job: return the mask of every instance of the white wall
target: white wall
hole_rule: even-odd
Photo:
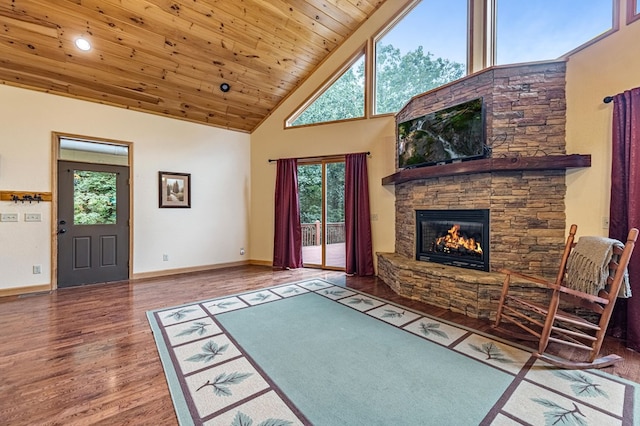
[[[0,85],[0,191],[34,191],[51,192],[51,131],[133,142],[133,248],[133,275],[172,269],[192,268],[246,260],[248,255],[239,255],[240,247],[248,249],[248,218],[250,191],[250,135],[128,110],[12,87]],[[49,284],[51,280],[51,203],[27,204],[0,201],[0,213],[19,213],[19,223],[0,222],[0,290]],[[158,209],[158,171],[191,173],[192,197],[190,209]],[[24,213],[41,212],[44,220],[38,223],[24,223]],[[32,274],[32,265],[42,265],[42,274]],[[162,261],[162,254],[169,254],[169,261]]]

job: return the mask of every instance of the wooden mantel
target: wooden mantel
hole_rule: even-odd
[[[571,168],[591,167],[591,155],[572,154],[570,155],[558,155],[523,157],[515,157],[489,158],[408,169],[405,169],[383,178],[382,185],[397,184],[413,180],[425,179],[438,177],[468,174],[495,172],[522,171],[549,170],[565,170]]]

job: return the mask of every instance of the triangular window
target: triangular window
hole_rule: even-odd
[[[320,90],[299,108],[286,122],[287,127],[299,126],[365,117],[365,56],[363,51],[345,65],[335,76],[322,86]]]

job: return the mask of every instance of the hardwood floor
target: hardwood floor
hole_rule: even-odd
[[[269,267],[247,266],[215,271],[181,275],[140,281],[104,284],[58,290],[54,292],[20,297],[13,296],[0,299],[0,425],[123,425],[128,424],[173,425],[177,423],[163,371],[145,314],[147,311],[307,278],[320,278],[397,302],[414,309],[467,326],[496,334],[488,322],[472,319],[449,311],[399,297],[377,278],[348,277],[342,272],[305,269],[286,271],[272,271]],[[640,355],[625,349],[622,343],[614,339],[607,339],[603,350],[617,353],[625,357],[624,361],[604,371],[640,382]]]

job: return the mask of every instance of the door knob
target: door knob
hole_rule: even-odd
[[[66,229],[64,228],[63,228],[59,230],[58,233],[58,234],[62,234],[66,233]]]

